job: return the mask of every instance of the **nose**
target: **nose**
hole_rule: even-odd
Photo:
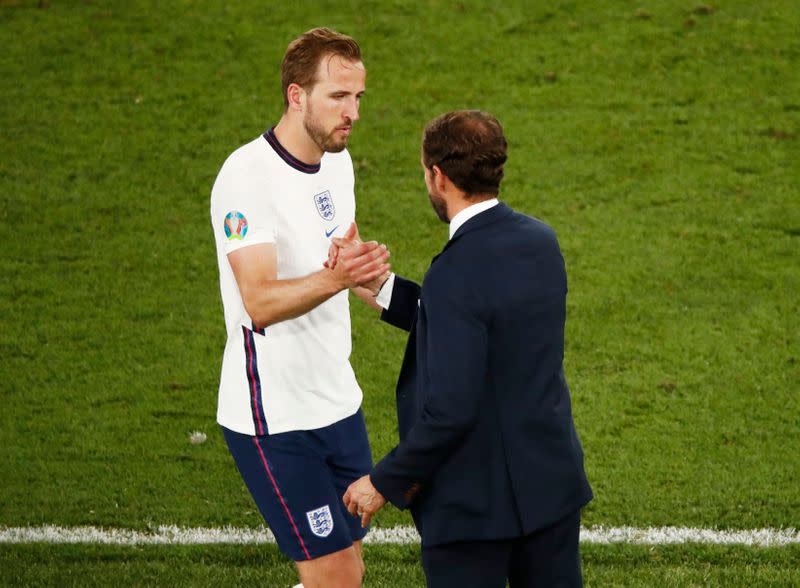
[[[354,122],[360,118],[359,111],[359,101],[356,97],[351,100],[347,100],[347,106],[344,113],[345,117]]]

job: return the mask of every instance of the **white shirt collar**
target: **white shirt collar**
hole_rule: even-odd
[[[451,239],[459,228],[467,221],[480,213],[485,211],[493,207],[499,203],[499,201],[496,197],[488,200],[477,203],[462,210],[453,217],[449,224],[449,239]]]

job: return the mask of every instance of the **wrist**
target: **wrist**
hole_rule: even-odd
[[[373,297],[377,297],[384,286],[391,276],[391,272],[387,272],[384,276],[382,276],[378,285],[376,289],[372,291]]]
[[[334,270],[329,268],[326,268],[320,271],[321,278],[330,294],[334,295],[349,288],[350,284],[344,279]]]

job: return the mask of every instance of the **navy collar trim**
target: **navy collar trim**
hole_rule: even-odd
[[[321,164],[307,164],[294,157],[278,140],[274,133],[274,128],[270,128],[267,132],[263,134],[264,138],[273,149],[288,165],[301,172],[309,174],[317,173],[320,170]]]

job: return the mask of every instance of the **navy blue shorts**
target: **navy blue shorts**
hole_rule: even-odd
[[[306,431],[293,431],[272,435],[254,436],[238,433],[222,427],[226,442],[245,483],[283,553],[295,561],[311,560],[346,548],[366,535],[367,530],[361,527],[360,518],[350,515],[343,505],[342,496],[351,483],[372,470],[372,459],[363,416],[360,409],[355,414],[327,427]]]

